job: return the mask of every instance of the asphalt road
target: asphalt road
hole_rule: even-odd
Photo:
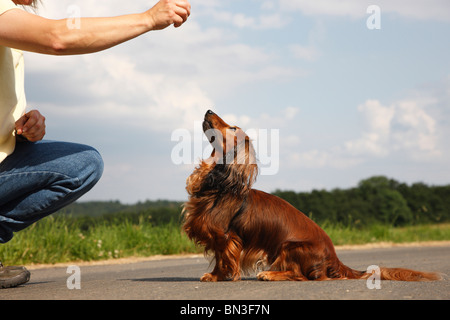
[[[89,300],[98,299],[129,300],[242,300],[262,300],[298,300],[324,299],[343,300],[353,299],[366,300],[390,300],[433,299],[446,300],[450,299],[450,281],[448,276],[444,276],[444,280],[435,282],[404,282],[382,281],[380,289],[368,289],[365,280],[350,280],[314,282],[262,282],[256,280],[255,275],[251,275],[238,282],[203,283],[198,280],[204,273],[211,270],[210,263],[201,256],[157,260],[115,265],[89,266],[81,266],[79,272],[68,270],[66,266],[31,270],[31,281],[24,285],[16,288],[0,290],[0,300],[34,299],[65,300]],[[355,250],[338,250],[338,255],[343,262],[354,269],[365,270],[371,265],[391,267],[405,267],[426,271],[436,271],[450,275],[450,245],[441,247],[401,247]],[[80,289],[68,289],[68,280],[70,286],[80,285]]]

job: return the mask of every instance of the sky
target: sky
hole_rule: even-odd
[[[57,57],[25,53],[27,101],[30,109],[37,109],[47,118],[47,139],[89,144],[101,152],[106,165],[102,180],[79,201],[116,200],[126,203],[159,199],[186,201],[185,181],[202,157],[206,157],[211,150],[201,131],[201,122],[206,111],[210,108],[231,125],[238,125],[253,139],[261,169],[254,187],[270,193],[278,189],[306,192],[316,189],[349,188],[374,175],[383,175],[405,183],[423,182],[432,185],[448,185],[450,181],[450,3],[446,0],[415,1],[411,0],[191,0],[192,11],[189,20],[181,27],[152,32],[103,52],[86,55]],[[51,19],[86,17],[102,17],[142,12],[154,5],[157,1],[81,0],[45,0],[37,13]]]

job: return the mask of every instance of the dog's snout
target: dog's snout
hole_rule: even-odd
[[[211,110],[209,110],[205,113],[208,115],[214,115],[214,112]]]

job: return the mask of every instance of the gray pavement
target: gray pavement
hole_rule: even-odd
[[[208,261],[201,256],[148,261],[125,264],[93,266],[80,266],[78,271],[68,270],[66,266],[31,270],[31,282],[17,288],[0,290],[0,300],[32,299],[61,300],[91,300],[95,299],[134,300],[288,300],[308,300],[315,299],[338,300],[392,300],[430,299],[445,300],[450,299],[450,282],[448,276],[444,276],[444,280],[435,282],[405,282],[381,281],[381,289],[368,289],[365,280],[352,280],[313,282],[262,282],[256,280],[255,275],[251,275],[238,282],[203,283],[198,280],[204,273],[212,269]],[[369,265],[376,265],[390,267],[404,267],[426,271],[436,271],[450,275],[450,246],[438,247],[398,247],[360,250],[338,250],[338,256],[346,265],[359,270],[366,270]],[[80,284],[80,289],[75,288]]]

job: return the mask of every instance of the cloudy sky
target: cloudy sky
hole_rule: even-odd
[[[101,182],[81,200],[119,200],[125,203],[157,199],[186,200],[185,181],[201,155],[208,152],[207,143],[201,139],[200,123],[206,110],[212,109],[231,124],[240,126],[254,138],[263,170],[254,187],[270,192],[279,189],[300,191],[353,187],[360,181],[373,175],[384,175],[406,183],[419,182],[441,185],[450,183],[450,2],[446,0],[415,1],[411,0],[191,0],[192,14],[185,26],[150,33],[105,52],[82,56],[60,57],[26,54],[26,88],[29,107],[39,109],[47,118],[47,139],[71,141],[92,145],[102,153],[105,163],[105,171]],[[123,1],[115,0],[45,0],[38,14],[53,19],[75,16],[111,16],[144,11],[157,2],[146,0]],[[370,5],[377,5],[380,12],[367,10]]]

